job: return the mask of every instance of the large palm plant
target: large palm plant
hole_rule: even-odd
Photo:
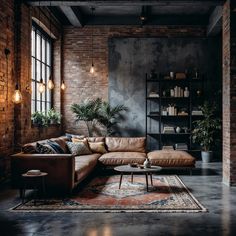
[[[103,125],[106,129],[106,135],[108,136],[112,135],[113,131],[113,128],[123,117],[121,113],[123,111],[127,111],[127,107],[126,107],[123,105],[119,105],[112,107],[108,102],[104,101],[103,103],[102,101],[99,111],[99,115],[98,122]]]
[[[93,134],[93,129],[99,117],[99,110],[101,106],[102,102],[103,101],[99,98],[91,100],[89,100],[85,101],[80,104],[74,104],[71,106],[71,110],[75,113],[77,123],[79,121],[84,121],[87,127],[88,132],[89,136],[92,136]]]

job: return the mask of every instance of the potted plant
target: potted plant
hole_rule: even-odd
[[[74,114],[75,113],[77,123],[79,121],[84,121],[87,127],[89,137],[90,135],[90,138],[93,134],[94,127],[97,122],[97,120],[99,116],[99,111],[102,101],[100,98],[96,98],[98,99],[88,100],[87,100],[83,102],[80,104],[74,104],[70,107]]]
[[[99,115],[98,122],[103,125],[106,129],[106,135],[109,136],[113,134],[113,127],[123,118],[121,112],[123,111],[127,111],[127,108],[123,105],[119,105],[112,107],[108,102],[104,101],[101,105],[99,111]]]
[[[60,124],[61,120],[61,115],[58,111],[57,113],[53,108],[51,109],[47,112],[47,116],[50,122],[50,124]]]
[[[42,112],[37,111],[33,113],[32,116],[32,120],[34,125],[40,127],[44,127],[48,126],[48,119],[46,115]]]
[[[195,126],[194,130],[192,132],[192,136],[193,142],[200,144],[202,148],[201,154],[203,163],[207,163],[210,162],[212,158],[212,153],[211,149],[214,142],[215,142],[216,134],[220,131],[221,127],[221,121],[218,117],[217,119],[215,112],[216,112],[216,106],[211,104],[207,102],[205,102],[203,106],[200,107],[201,112],[202,110],[203,115],[203,119],[197,120],[193,122]]]

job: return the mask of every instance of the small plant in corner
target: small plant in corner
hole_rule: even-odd
[[[205,162],[210,162],[212,156],[212,152],[211,149],[215,140],[217,135],[221,129],[221,121],[216,115],[216,106],[211,104],[207,102],[205,102],[200,108],[203,114],[203,118],[199,120],[194,121],[193,123],[195,127],[193,131],[192,132],[192,138],[194,143],[199,143],[202,148],[201,154],[202,156],[202,161]]]
[[[60,124],[61,122],[61,117],[62,117],[60,113],[55,111],[53,108],[51,109],[47,112],[47,117],[49,120],[51,125],[52,124]]]
[[[46,116],[44,112],[41,112],[37,111],[33,113],[31,117],[34,125],[38,127],[47,127],[48,125],[48,117]]]

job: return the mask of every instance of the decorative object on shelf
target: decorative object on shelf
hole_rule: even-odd
[[[174,97],[183,97],[184,96],[183,89],[181,87],[177,86],[175,86],[174,89]]]
[[[202,93],[201,90],[197,90],[196,93],[197,96],[200,97]]]
[[[150,74],[149,77],[151,80],[156,79],[158,78],[157,74],[154,69],[152,69]]]
[[[171,89],[170,92],[170,97],[175,97],[175,94],[174,89]]]
[[[203,114],[202,110],[192,110],[192,115],[195,116],[202,116]]]
[[[163,131],[164,134],[174,134],[175,132],[175,131],[174,127],[168,126],[164,126]]]
[[[170,104],[169,105],[167,108],[168,115],[172,116],[177,115],[177,108],[174,106],[176,105]]]
[[[173,146],[175,146],[175,150],[180,150],[184,151],[188,150],[188,145],[185,143],[177,143]]]
[[[95,71],[93,59],[93,31],[94,29],[92,25],[92,30],[91,41],[92,47],[91,45],[92,53],[92,62],[90,70],[91,75],[92,73],[93,75]],[[93,7],[91,7],[92,17],[93,19],[94,15],[94,12],[95,8]]]
[[[175,130],[176,130],[176,133],[181,133],[182,130],[178,125]]]
[[[199,79],[199,73],[197,69],[195,68],[194,76],[193,79]]]
[[[189,128],[187,127],[182,127],[182,129],[184,133],[188,133],[189,132]]]
[[[144,168],[150,168],[151,167],[151,163],[148,157],[147,157],[144,162],[144,164],[143,162]]]
[[[153,91],[152,90],[149,94],[150,99],[151,98],[156,98],[154,97],[158,98],[159,96],[159,94],[157,92]]]
[[[183,72],[177,72],[175,76],[176,79],[180,79],[181,80],[182,79],[186,79],[186,74]]]
[[[189,92],[188,87],[185,87],[184,93],[184,97],[189,97]]]
[[[175,76],[174,72],[170,72],[170,79],[174,79],[175,77]]]
[[[53,108],[51,109],[47,112],[47,116],[50,121],[50,124],[60,124],[61,122],[61,115],[58,111],[57,113]]]
[[[211,104],[207,102],[205,102],[200,108],[203,114],[203,119],[194,121],[195,128],[192,132],[192,136],[193,142],[200,144],[202,148],[202,153],[201,151],[202,156],[202,160],[205,164],[206,163],[210,162],[212,157],[212,153],[211,149],[213,144],[215,143],[218,132],[221,130],[221,120],[218,118],[216,118],[216,106]]]

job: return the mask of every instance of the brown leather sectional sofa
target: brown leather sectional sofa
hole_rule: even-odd
[[[95,153],[87,155],[74,156],[70,154],[33,154],[35,153],[27,154],[22,152],[12,156],[11,162],[12,170],[12,181],[13,187],[19,187],[21,183],[21,174],[31,169],[39,169],[48,173],[47,180],[47,184],[48,188],[59,189],[65,191],[70,191],[79,183],[83,180],[97,167],[113,167],[119,165],[123,165],[131,163],[137,163],[142,164],[147,156],[149,157],[153,165],[158,165],[164,167],[195,167],[195,160],[192,156],[185,152],[177,151],[157,151],[146,153],[145,146],[145,137],[139,137],[121,138],[117,137],[94,137],[87,140],[90,142],[105,142],[108,152],[104,154]],[[64,136],[50,140],[53,140],[60,144],[61,147],[66,150],[66,143],[69,139]],[[34,143],[30,143],[24,146],[29,150],[35,148],[36,142]],[[41,141],[37,143],[45,143],[46,139]]]

